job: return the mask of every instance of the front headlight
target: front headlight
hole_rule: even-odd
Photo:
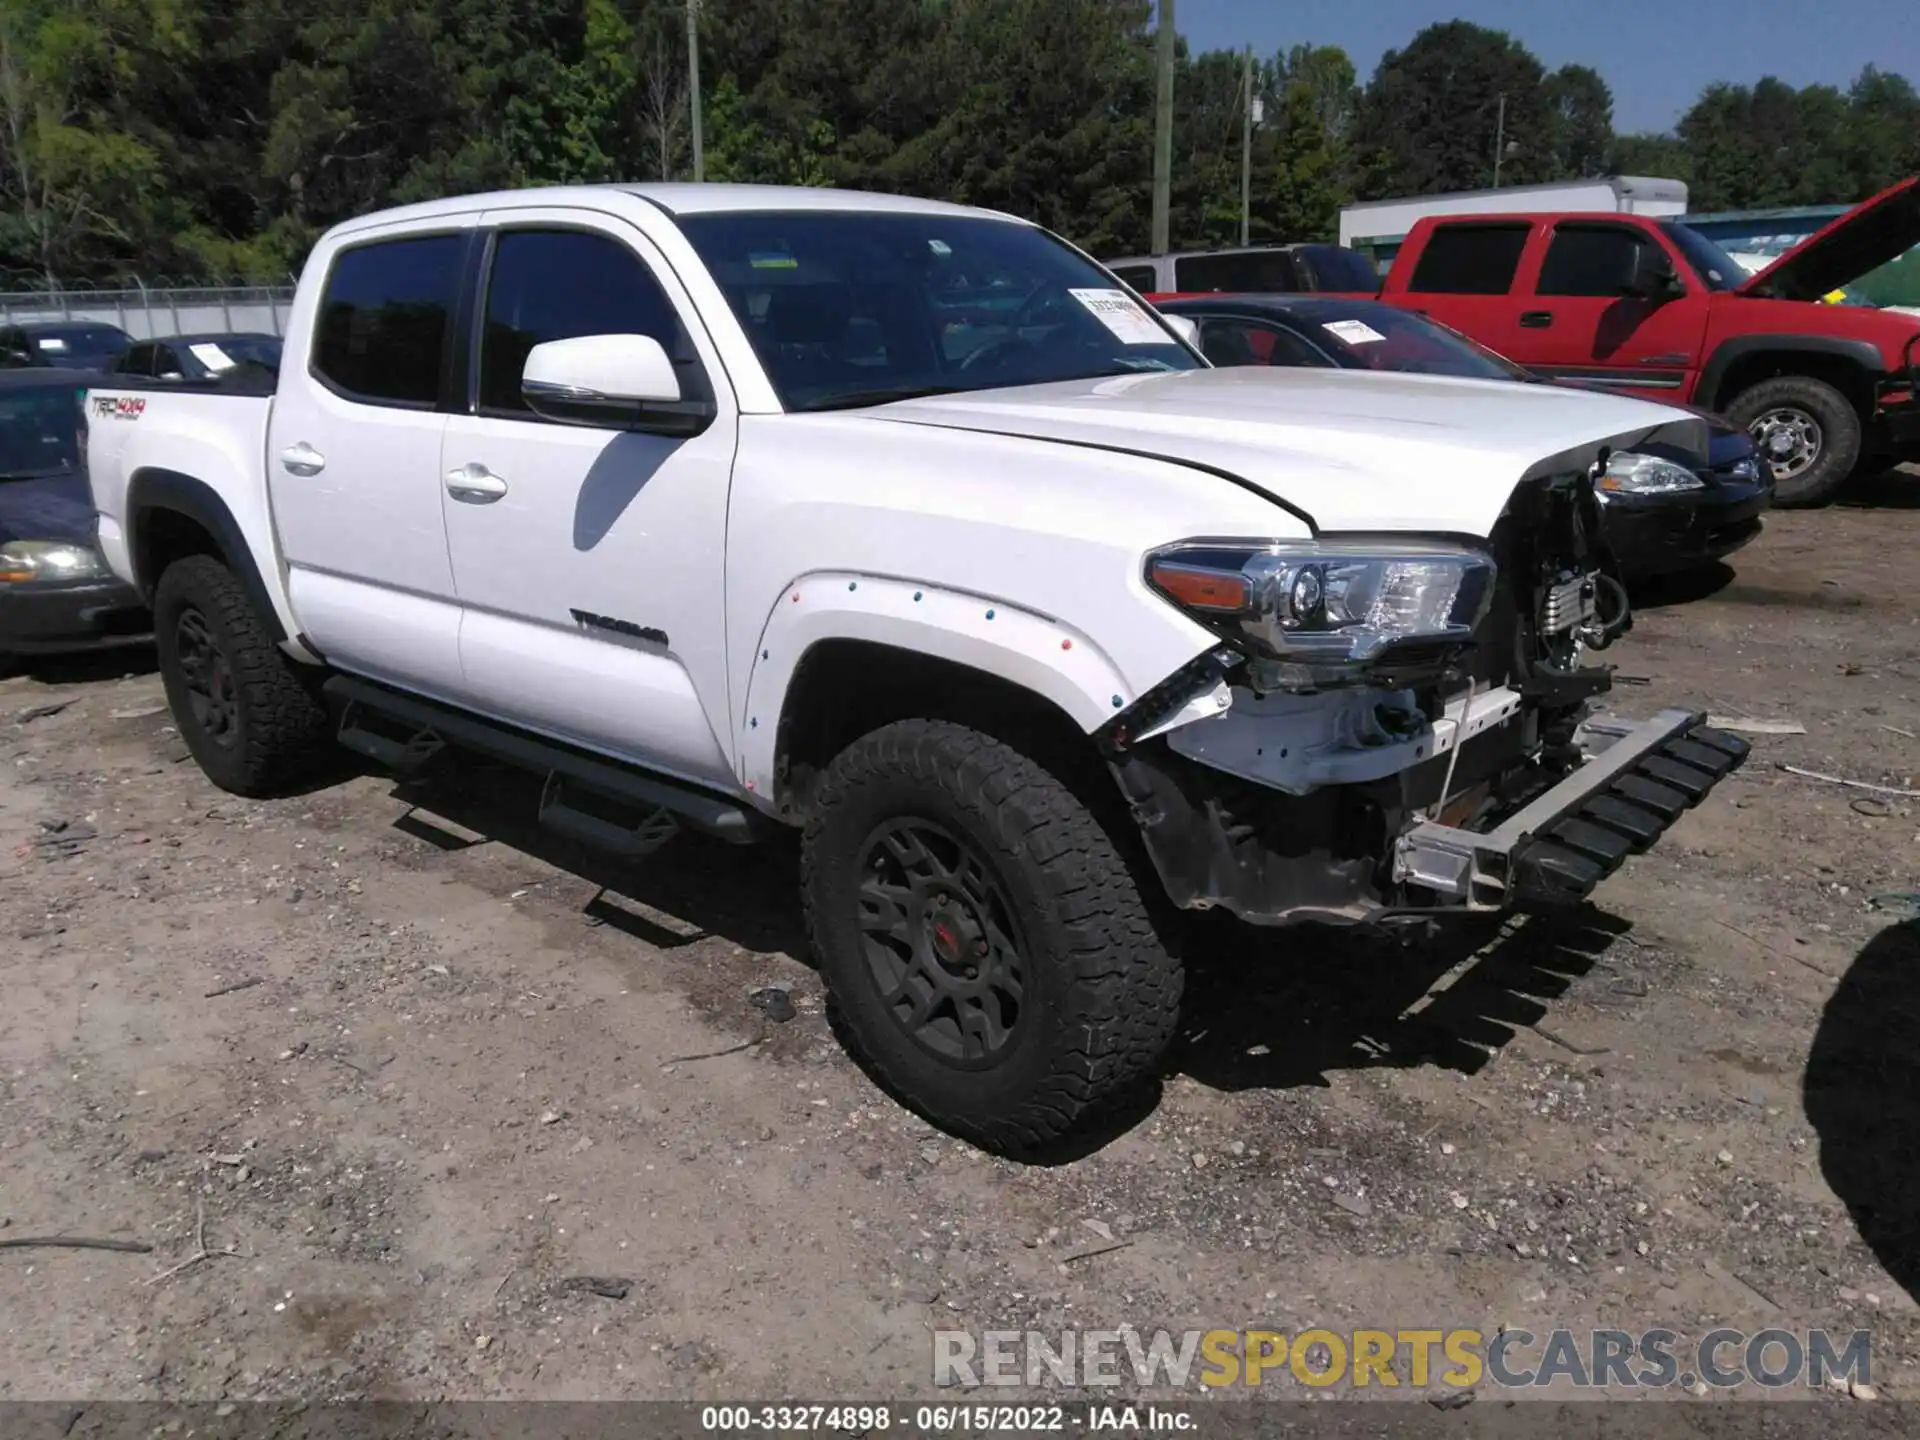
[[[1145,575],[1153,589],[1249,653],[1269,687],[1304,689],[1368,682],[1407,684],[1407,670],[1443,670],[1470,638],[1491,600],[1496,566],[1487,554],[1442,543],[1385,539],[1360,541],[1185,544],[1151,553]]]
[[[91,547],[68,542],[17,540],[0,545],[0,583],[55,582],[105,578],[111,573],[100,554]]]
[[[1596,481],[1596,489],[1603,498],[1609,494],[1638,495],[1670,494],[1705,488],[1704,483],[1696,473],[1679,463],[1656,456],[1627,452],[1610,455],[1605,472]]]

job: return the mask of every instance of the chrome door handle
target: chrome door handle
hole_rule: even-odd
[[[283,468],[293,475],[306,477],[319,474],[325,467],[325,456],[306,442],[302,441],[282,451],[280,458]]]
[[[508,487],[504,479],[491,473],[485,466],[476,462],[471,462],[464,466],[447,472],[445,479],[447,492],[455,499],[468,503],[485,504],[494,502],[506,495]]]

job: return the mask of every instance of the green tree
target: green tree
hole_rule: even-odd
[[[1580,65],[1565,65],[1546,79],[1545,85],[1555,177],[1586,178],[1603,174],[1613,138],[1611,91],[1602,78],[1594,69]]]
[[[1362,192],[1371,198],[1483,188],[1493,182],[1498,139],[1504,131],[1505,149],[1498,166],[1503,184],[1525,184],[1550,178],[1554,168],[1554,141],[1543,68],[1535,56],[1506,33],[1457,20],[1426,27],[1402,50],[1385,53],[1366,91],[1355,126]]]

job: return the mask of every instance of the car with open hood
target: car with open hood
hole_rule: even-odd
[[[1822,303],[1825,297],[1920,244],[1920,178],[1909,178],[1861,204],[1753,275],[1700,231],[1675,220],[1624,214],[1522,214],[1424,218],[1414,226],[1379,291],[1380,300],[1432,316],[1540,374],[1579,379],[1627,393],[1699,404],[1748,429],[1773,468],[1779,506],[1826,501],[1861,466],[1920,455],[1920,316],[1893,310]]]

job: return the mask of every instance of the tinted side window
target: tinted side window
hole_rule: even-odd
[[[1217,318],[1201,322],[1202,351],[1215,366],[1267,365],[1289,367],[1330,368],[1329,360],[1295,332],[1283,327],[1244,320]]]
[[[1153,292],[1158,289],[1156,272],[1152,266],[1125,266],[1112,269],[1113,273],[1124,283],[1142,294]]]
[[[1286,251],[1266,251],[1180,257],[1175,263],[1175,289],[1184,292],[1293,292],[1300,288],[1292,258]]]
[[[112,368],[114,373],[138,375],[149,375],[153,374],[152,363],[153,346],[146,344],[140,344],[132,347],[117,360]]]
[[[1542,265],[1537,291],[1541,295],[1615,297],[1621,296],[1639,247],[1652,243],[1633,230],[1606,226],[1561,226],[1556,229]]]
[[[480,405],[483,410],[526,412],[520,386],[526,357],[536,344],[588,335],[637,334],[653,337],[677,360],[691,360],[691,351],[672,303],[641,259],[631,250],[610,237],[588,231],[504,231],[497,240],[488,286],[480,368]]]
[[[335,260],[320,307],[313,361],[314,372],[346,395],[378,403],[431,405],[438,399],[449,325],[461,277],[464,236],[441,235],[380,242],[343,251]]]
[[[1341,246],[1317,244],[1304,246],[1295,254],[1309,283],[1306,288],[1323,291],[1376,292],[1381,278],[1372,261],[1358,251]]]
[[[1510,291],[1530,230],[1523,225],[1450,224],[1434,227],[1420,255],[1408,288],[1413,292],[1496,295]]]

